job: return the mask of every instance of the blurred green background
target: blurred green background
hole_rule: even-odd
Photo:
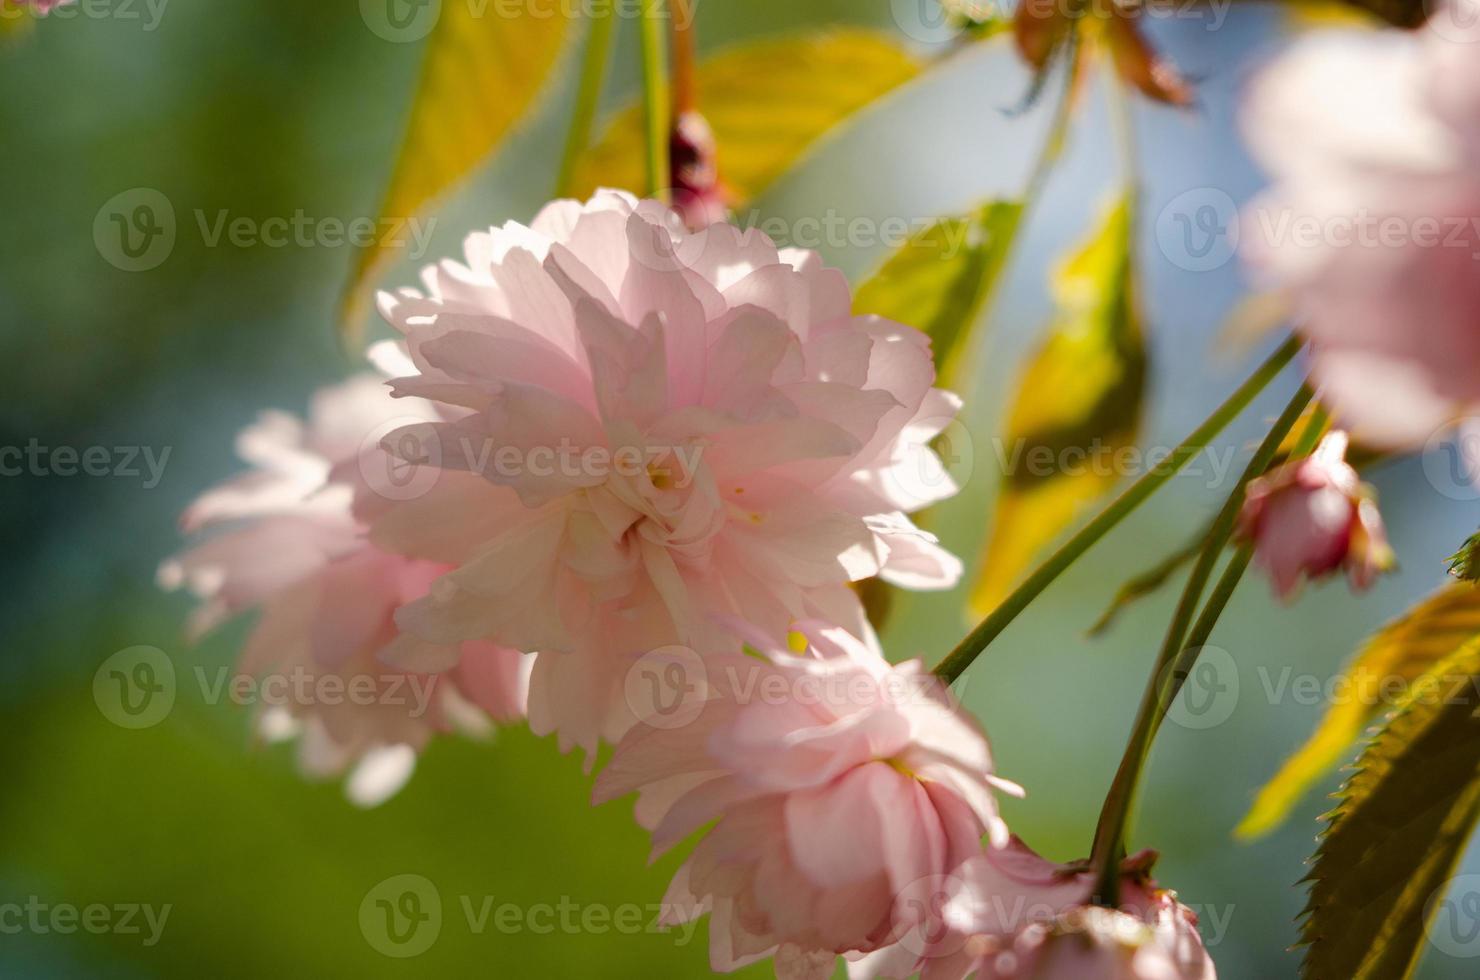
[[[189,682],[165,722],[138,732],[112,726],[92,701],[93,671],[114,651],[144,643],[169,652],[181,677],[230,662],[247,624],[235,624],[192,649],[180,637],[187,600],[155,590],[153,570],[178,544],[174,517],[203,488],[235,470],[231,437],[264,406],[301,411],[312,388],[354,369],[333,342],[334,303],[351,259],[345,248],[207,246],[193,216],[372,216],[402,127],[421,51],[369,31],[355,1],[109,0],[9,39],[0,55],[0,124],[9,171],[0,188],[0,327],[5,399],[0,446],[144,447],[171,452],[162,479],[34,476],[0,478],[4,621],[12,625],[0,669],[0,708],[8,721],[0,805],[0,902],[169,904],[173,909],[157,945],[134,935],[0,934],[0,977],[412,976],[699,977],[707,974],[704,937],[608,930],[475,932],[461,905],[646,906],[659,901],[677,857],[646,866],[646,845],[624,802],[592,810],[580,761],[519,730],[485,744],[443,739],[430,747],[408,789],[375,811],[353,809],[336,786],[301,781],[288,751],[250,746],[246,708],[208,704]],[[1376,474],[1403,570],[1357,601],[1340,584],[1311,590],[1296,608],[1278,608],[1251,576],[1214,640],[1238,661],[1239,696],[1227,721],[1205,730],[1168,726],[1156,752],[1135,843],[1164,851],[1159,877],[1197,907],[1224,978],[1293,977],[1298,886],[1324,801],[1310,799],[1281,833],[1248,847],[1228,835],[1259,785],[1314,724],[1319,706],[1265,693],[1285,668],[1326,679],[1366,633],[1442,580],[1442,560],[1474,525],[1466,505],[1435,494],[1415,461]],[[968,674],[963,696],[992,733],[1001,771],[1030,790],[1006,809],[1015,829],[1049,857],[1082,857],[1172,599],[1164,594],[1132,610],[1107,638],[1090,642],[1083,633],[1120,581],[1183,542],[1222,498],[1206,472],[1182,477],[1055,586]],[[1203,273],[1184,272],[1158,250],[1154,215],[1181,192],[1212,186],[1241,201],[1260,184],[1234,139],[1233,106],[1241,81],[1285,26],[1270,10],[1156,23],[1152,35],[1202,84],[1197,112],[1136,107],[1148,210],[1140,248],[1156,372],[1146,444],[1170,446],[1237,382],[1249,359],[1219,356],[1215,333],[1245,287],[1234,264]],[[1004,47],[991,43],[959,56],[837,135],[758,203],[760,216],[931,217],[1019,185],[1042,130],[1041,110],[1015,113],[1028,83]],[[997,484],[992,444],[1015,369],[1047,315],[1047,264],[1083,231],[1114,174],[1114,151],[1095,93],[1009,274],[1011,281],[975,355],[966,421],[975,445],[965,491],[935,522],[955,550],[973,555]],[[569,57],[536,119],[439,214],[432,255],[451,253],[467,229],[531,215],[550,194],[573,77]],[[922,0],[699,0],[701,46],[832,23],[870,23],[896,32]],[[439,940],[415,960],[377,953],[359,929],[360,902],[379,881],[409,872],[434,882],[445,908]],[[165,194],[180,218],[176,247],[160,267],[136,274],[113,267],[94,246],[93,220],[108,199],[136,187]],[[965,630],[960,593],[903,600],[886,636],[891,655],[939,658]],[[607,105],[635,92],[635,32],[624,24]],[[1272,390],[1219,445],[1240,451],[1289,392]],[[878,249],[833,244],[822,251],[856,280],[881,258]],[[1422,977],[1473,977],[1473,961],[1430,953]]]

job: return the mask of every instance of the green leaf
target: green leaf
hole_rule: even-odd
[[[1480,580],[1480,531],[1466,539],[1458,551],[1449,558],[1451,575],[1462,581],[1473,583]]]
[[[698,104],[713,129],[718,147],[721,178],[736,208],[754,198],[797,161],[821,137],[840,122],[919,74],[920,63],[886,35],[860,29],[839,29],[820,34],[787,37],[739,44],[701,60],[696,72]],[[573,183],[575,196],[586,196],[602,185],[636,190],[644,186],[643,109],[637,101],[618,112],[603,135],[577,165]]]
[[[402,146],[380,213],[385,234],[372,246],[358,250],[342,302],[341,331],[348,342],[357,339],[363,328],[367,304],[378,276],[394,261],[405,240],[402,225],[466,177],[493,154],[531,108],[559,58],[571,19],[530,10],[493,14],[476,3],[446,3],[428,40],[421,76]]]
[[[1480,641],[1472,640],[1417,679],[1409,695],[1368,745],[1340,797],[1315,857],[1310,900],[1302,933],[1307,949],[1301,975],[1308,980],[1398,980],[1411,976],[1421,952],[1428,918],[1439,906],[1438,893],[1451,877],[1480,812]]]
[[[1000,454],[1005,470],[994,519],[971,600],[973,613],[984,615],[1001,601],[1042,549],[1071,524],[1084,507],[1111,489],[1119,481],[1113,463],[1117,451],[1134,445],[1141,421],[1147,364],[1132,254],[1133,206],[1130,194],[1121,195],[1108,212],[1094,235],[1060,270],[1053,285],[1058,311],[1045,344],[1034,354],[1021,378]]]
[[[1267,834],[1282,823],[1302,796],[1345,756],[1353,742],[1392,699],[1386,689],[1408,684],[1480,634],[1480,590],[1469,584],[1455,583],[1438,590],[1399,618],[1379,629],[1361,648],[1332,688],[1343,693],[1339,702],[1330,706],[1314,733],[1260,792],[1253,806],[1235,830],[1236,837],[1249,840]]]
[[[912,236],[906,244],[888,258],[875,274],[858,288],[854,302],[855,313],[877,315],[919,328],[930,336],[943,386],[952,387],[970,332],[995,289],[1021,219],[1023,204],[1013,201],[991,201],[970,214],[944,218]]]

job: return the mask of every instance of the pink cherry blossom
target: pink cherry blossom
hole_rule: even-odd
[[[1480,74],[1474,52],[1480,37],[1475,0],[1454,0],[1419,31],[1325,31],[1302,39],[1258,77],[1246,103],[1243,126],[1254,154],[1273,178],[1273,187],[1250,207],[1241,224],[1245,250],[1267,283],[1289,293],[1299,326],[1311,342],[1313,374],[1339,422],[1365,443],[1387,448],[1414,448],[1480,403],[1480,207]]]
[[[1254,544],[1256,561],[1267,571],[1279,597],[1292,598],[1304,577],[1319,578],[1344,567],[1355,590],[1369,588],[1376,575],[1393,567],[1393,555],[1371,490],[1344,459],[1349,437],[1339,429],[1325,436],[1312,456],[1282,466],[1249,484],[1239,526],[1240,537]]]
[[[838,953],[873,951],[895,942],[927,914],[935,883],[980,850],[984,832],[1000,847],[1008,840],[993,791],[1022,792],[995,776],[986,737],[917,661],[894,667],[841,630],[829,630],[828,644],[842,655],[798,657],[776,652],[761,656],[707,657],[689,681],[692,716],[649,717],[629,732],[596,782],[597,803],[639,790],[638,820],[652,832],[656,854],[717,819],[676,875],[665,899],[669,925],[710,913],[711,963],[722,972],[771,955],[782,980],[829,977]]]
[[[20,6],[28,6],[37,16],[45,16],[58,7],[73,4],[77,0],[17,0]]]
[[[851,980],[904,980],[917,974],[923,980],[1030,980],[1215,980],[1216,972],[1198,934],[1196,917],[1149,877],[1157,854],[1148,850],[1127,859],[1122,866],[1118,909],[1100,908],[1091,904],[1095,878],[1085,862],[1060,866],[1042,858],[1014,837],[1005,848],[989,849],[969,859],[938,885],[937,915],[896,944],[849,962]]]
[[[424,290],[381,296],[384,315],[403,335],[418,373],[393,382],[397,394],[429,398],[462,416],[405,427],[387,437],[386,447],[404,458],[435,462],[448,474],[422,496],[389,502],[369,498],[373,539],[389,551],[457,566],[397,616],[403,629],[437,645],[482,639],[538,653],[530,704],[531,727],[592,751],[601,739],[617,740],[633,720],[621,686],[636,658],[660,645],[712,648],[728,617],[780,636],[797,620],[822,619],[866,637],[870,629],[849,583],[874,575],[908,588],[947,588],[957,581],[962,565],[905,515],[956,490],[928,443],[952,419],[959,401],[937,388],[927,337],[910,327],[851,312],[847,281],[810,252],[777,248],[765,235],[721,223],[691,234],[674,211],[609,190],[587,202],[555,201],[527,227],[513,223],[468,238],[464,263],[445,261],[423,272]]]
[[[262,610],[237,666],[238,677],[251,678],[259,705],[258,730],[269,739],[300,736],[299,760],[307,773],[328,777],[352,768],[347,789],[354,800],[370,806],[395,792],[410,775],[417,752],[435,731],[486,731],[490,720],[511,721],[523,716],[531,659],[484,641],[438,652],[412,645],[420,663],[439,659],[448,669],[440,673],[403,669],[383,660],[399,640],[393,617],[397,608],[424,595],[446,567],[385,552],[371,544],[349,511],[355,484],[385,472],[390,460],[378,446],[378,435],[394,418],[436,417],[430,405],[392,399],[381,378],[366,374],[316,394],[307,425],[288,415],[270,412],[238,438],[238,451],[255,469],[204,494],[184,514],[184,530],[205,535],[200,543],[161,566],[161,583],[170,588],[184,585],[204,600],[191,625],[195,635],[253,607]]]

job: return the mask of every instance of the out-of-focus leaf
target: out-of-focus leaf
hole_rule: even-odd
[[[1128,606],[1160,589],[1173,574],[1196,558],[1200,552],[1209,533],[1209,527],[1203,527],[1194,539],[1147,570],[1123,583],[1110,603],[1089,630],[1089,635],[1096,636],[1108,630],[1120,613]]]
[[[816,34],[742,43],[702,60],[697,69],[698,102],[714,133],[718,145],[720,174],[733,204],[738,207],[758,195],[833,126],[919,74],[920,63],[886,35],[864,30],[842,29]],[[619,111],[602,136],[580,160],[573,179],[574,195],[584,197],[599,187],[639,188],[644,182],[642,106],[637,102]]]
[[[1252,839],[1268,833],[1285,820],[1299,799],[1337,764],[1381,709],[1392,701],[1392,690],[1413,681],[1480,634],[1480,589],[1466,583],[1453,583],[1437,591],[1399,618],[1380,629],[1362,647],[1332,689],[1342,696],[1330,707],[1314,733],[1260,792],[1253,806],[1234,832],[1239,838]]]
[[[991,201],[968,215],[943,218],[915,235],[858,288],[854,303],[855,313],[875,314],[922,329],[930,336],[942,384],[951,388],[971,331],[996,285],[1022,214],[1022,204],[1014,201]]]
[[[1427,920],[1442,907],[1437,893],[1451,876],[1480,813],[1480,642],[1472,640],[1424,674],[1364,751],[1332,814],[1314,861],[1302,940],[1307,948],[1301,975],[1308,980],[1401,980],[1412,975],[1422,948]]]
[[[1054,286],[1058,311],[1048,338],[1023,373],[998,455],[1005,472],[993,523],[971,599],[973,613],[984,614],[996,606],[1041,550],[1071,524],[1082,508],[1117,484],[1116,452],[1135,443],[1141,421],[1147,362],[1132,261],[1133,206],[1129,194],[1116,200],[1093,236],[1059,271]]]
[[[1295,28],[1307,28],[1318,27],[1372,28],[1377,21],[1397,27],[1414,28],[1423,23],[1431,9],[1421,0],[1284,0],[1283,4]]]
[[[571,18],[529,10],[494,15],[492,9],[469,3],[445,3],[428,40],[423,68],[400,153],[381,210],[381,232],[375,244],[357,251],[341,311],[342,331],[352,340],[362,331],[367,301],[377,275],[396,258],[407,239],[404,224],[486,161],[529,111],[559,58]]]

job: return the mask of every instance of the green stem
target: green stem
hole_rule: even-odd
[[[949,683],[954,681],[974,660],[1042,591],[1101,538],[1200,453],[1283,369],[1299,351],[1302,342],[1292,336],[1284,342],[1253,374],[1158,466],[1148,471],[1049,557],[966,637],[935,669],[935,674]]]
[[[556,196],[567,196],[572,193],[575,170],[581,156],[589,145],[610,58],[617,20],[613,12],[609,11],[605,14],[593,14],[589,19],[589,27],[576,97],[557,180]]]
[[[1308,385],[1302,385],[1260,444],[1216,518],[1180,598],[1149,679],[1124,754],[1105,801],[1097,828],[1091,860],[1098,877],[1095,894],[1099,903],[1112,907],[1118,902],[1119,864],[1124,851],[1124,833],[1154,737],[1181,681],[1175,671],[1189,645],[1188,631],[1193,615],[1222,552],[1232,536],[1248,482],[1267,470],[1283,441],[1300,418],[1313,395]],[[1236,556],[1223,580],[1193,634],[1205,640],[1248,562]]]
[[[661,0],[645,0],[641,22],[641,41],[644,84],[645,138],[648,180],[648,195],[665,197],[671,185],[668,141],[669,141],[671,107],[664,46],[664,6]]]
[[[1219,579],[1187,637],[1182,649],[1164,678],[1164,690],[1159,698],[1160,711],[1152,727],[1150,740],[1154,740],[1161,723],[1191,672],[1253,557],[1253,544],[1245,541],[1235,552]],[[1317,403],[1286,461],[1298,460],[1310,455],[1321,436],[1327,421],[1326,411]]]

